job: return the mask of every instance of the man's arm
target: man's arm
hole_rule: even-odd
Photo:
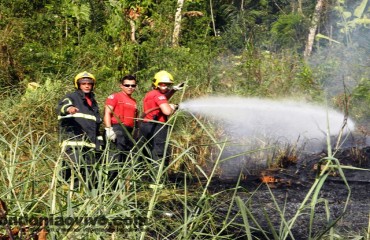
[[[69,114],[73,114],[79,111],[79,109],[74,106],[72,100],[67,96],[61,100],[58,104],[57,109],[58,114],[64,116]]]
[[[168,100],[173,96],[175,92],[181,90],[183,87],[185,83],[183,82],[179,84],[174,86],[171,90],[164,94]]]
[[[174,113],[176,109],[177,108],[175,104],[170,104],[166,102],[167,103],[163,103],[159,105],[159,107],[163,114],[167,115],[168,116]]]
[[[103,117],[105,127],[107,127],[107,128],[111,127],[111,121],[113,109],[114,108],[110,105],[106,105],[104,111],[104,119]]]
[[[104,117],[103,119],[105,127],[105,132],[106,138],[112,141],[115,141],[117,136],[112,127],[111,122],[112,115],[113,111],[113,107],[110,105],[106,105],[105,108],[104,113]]]

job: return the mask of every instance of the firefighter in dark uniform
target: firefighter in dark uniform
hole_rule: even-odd
[[[168,125],[164,124],[167,122],[169,116],[174,113],[177,108],[177,105],[169,103],[168,101],[175,91],[182,89],[182,84],[173,87],[173,76],[166,71],[163,70],[156,73],[153,80],[153,89],[146,94],[143,101],[143,106],[144,114],[142,115],[143,121],[140,123],[139,140],[142,145],[144,140],[145,141],[150,150],[149,156],[154,160],[158,160],[162,158],[166,155],[165,152],[168,130]]]
[[[103,138],[99,134],[99,129],[102,122],[99,112],[99,108],[94,96],[93,91],[96,85],[96,79],[92,74],[85,71],[77,74],[74,80],[75,91],[68,94],[60,100],[57,108],[59,124],[60,124],[59,131],[60,142],[64,159],[63,163],[64,167],[63,176],[66,181],[71,178],[73,168],[76,174],[83,178],[84,182],[92,186],[96,185],[96,180],[93,167],[97,162],[99,158],[98,154],[102,149]],[[78,182],[79,177],[76,175],[73,181]]]

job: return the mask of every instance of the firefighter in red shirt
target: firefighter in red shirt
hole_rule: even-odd
[[[122,91],[112,94],[106,99],[104,117],[105,130],[107,139],[114,143],[118,152],[116,156],[119,162],[124,161],[127,154],[133,147],[133,141],[132,134],[135,124],[135,119],[137,116],[137,104],[135,99],[131,96],[135,91],[137,85],[135,77],[131,75],[127,75],[122,78],[120,82],[120,87]]]
[[[139,127],[139,139],[141,144],[146,141],[150,150],[149,156],[154,160],[157,160],[163,158],[165,154],[165,144],[167,139],[168,125],[165,124],[169,116],[174,113],[177,108],[177,105],[169,103],[168,101],[175,91],[180,90],[182,84],[172,87],[173,83],[173,76],[166,71],[163,70],[156,73],[153,80],[153,89],[146,94],[143,100],[143,107],[144,113],[142,116],[142,121]]]

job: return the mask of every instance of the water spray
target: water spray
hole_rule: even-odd
[[[180,103],[179,109],[196,115],[200,115],[212,120],[223,128],[226,133],[225,137],[231,142],[230,146],[226,149],[223,157],[227,158],[231,155],[237,155],[241,152],[266,147],[273,145],[284,145],[291,144],[298,148],[305,148],[305,150],[312,152],[320,152],[326,149],[326,136],[329,130],[331,136],[337,136],[342,130],[346,133],[350,132],[355,129],[355,124],[351,119],[347,119],[342,113],[328,107],[304,102],[300,102],[288,100],[274,100],[255,98],[229,97],[202,97],[204,98],[193,99]],[[229,161],[229,169],[243,168],[246,161],[250,163],[254,161],[249,157],[238,157],[233,161]],[[266,158],[260,165],[266,165]],[[343,124],[346,118],[346,124],[343,129]],[[265,145],[257,145],[261,143]]]
[[[286,100],[282,101],[278,101],[254,98],[228,97],[206,97],[185,101],[179,105],[179,109],[207,117],[223,125],[230,136],[241,137],[248,137],[256,135],[268,135],[275,138],[284,138],[290,141],[294,141],[299,138],[312,139],[320,139],[326,136],[328,125],[330,128],[330,133],[334,135],[338,134],[342,128],[345,117],[342,113],[333,109],[303,102],[295,102]],[[351,119],[347,119],[346,131],[354,130],[355,124]]]

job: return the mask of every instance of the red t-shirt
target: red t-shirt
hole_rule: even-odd
[[[105,104],[110,106],[113,107],[113,112],[111,120],[111,124],[115,124],[122,123],[126,126],[130,127],[134,127],[134,119],[136,116],[137,111],[137,107],[136,100],[126,94],[127,93],[122,92],[118,92],[120,93],[115,93],[109,96],[106,100]]]
[[[160,111],[159,106],[163,103],[167,103],[168,101],[165,95],[163,94],[158,90],[152,90],[146,94],[144,98],[143,103],[144,112],[150,111],[144,118],[144,121],[147,122],[147,120],[153,120],[162,122],[166,122],[167,120],[167,116]],[[151,111],[150,112],[151,108],[156,110]],[[159,108],[157,109],[154,108]]]

